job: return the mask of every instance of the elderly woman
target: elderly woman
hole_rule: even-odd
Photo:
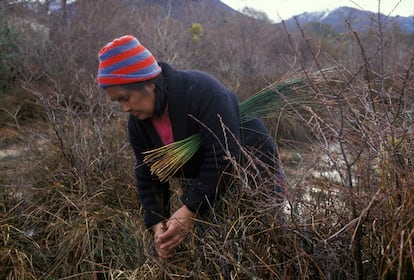
[[[175,69],[167,63],[158,63],[155,58],[135,37],[128,35],[116,39],[104,46],[99,53],[99,63],[98,84],[106,93],[110,100],[118,102],[124,112],[129,113],[128,130],[130,143],[135,154],[136,162],[135,168],[137,192],[144,211],[144,223],[153,231],[156,250],[160,258],[168,258],[172,256],[174,248],[184,241],[195,218],[208,212],[209,208],[226,189],[229,184],[229,176],[232,166],[230,158],[239,163],[241,152],[240,146],[250,147],[256,151],[258,156],[270,167],[265,170],[273,170],[275,174],[281,171],[277,157],[276,146],[261,120],[255,119],[249,122],[241,132],[238,100],[235,95],[215,78],[204,72],[192,70],[182,71]],[[201,145],[195,154],[181,169],[176,176],[187,179],[181,198],[182,206],[171,215],[170,210],[170,187],[168,182],[162,182],[150,172],[150,167],[143,163],[143,152],[186,138],[195,134],[200,135]]]

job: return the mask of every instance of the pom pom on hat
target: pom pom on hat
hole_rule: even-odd
[[[99,87],[104,88],[109,86],[113,86],[149,80],[159,75],[162,71],[155,58],[134,36],[129,35],[125,35],[106,44],[98,53],[99,61],[99,68],[97,80]]]

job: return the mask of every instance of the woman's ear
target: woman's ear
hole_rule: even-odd
[[[146,90],[147,91],[153,93],[155,90],[155,83],[151,82],[147,83],[146,83],[144,87]]]

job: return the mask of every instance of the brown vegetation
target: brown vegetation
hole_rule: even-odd
[[[414,59],[412,35],[378,28],[365,34],[354,32],[350,24],[346,34],[318,34],[304,26],[297,32],[291,32],[282,26],[237,15],[214,18],[208,7],[196,7],[200,1],[188,1],[178,19],[171,13],[138,0],[129,10],[122,7],[123,1],[77,1],[76,13],[69,9],[63,14],[48,14],[44,7],[34,12],[19,4],[0,3],[1,76],[0,148],[19,147],[19,152],[0,157],[0,279],[359,279],[412,279],[414,272],[414,139],[413,135],[414,101]],[[266,120],[280,145],[288,179],[285,203],[276,202],[266,195],[267,186],[257,175],[242,169],[234,178],[240,183],[213,208],[209,220],[201,221],[171,261],[159,261],[153,249],[151,236],[144,227],[135,191],[133,173],[134,158],[127,141],[125,117],[98,91],[94,80],[97,67],[97,52],[102,45],[113,38],[127,33],[135,35],[161,60],[169,62],[180,68],[195,68],[211,72],[237,93],[242,100],[273,82],[300,74],[329,69],[316,84],[308,80],[307,105],[285,107],[278,119]],[[196,21],[202,28],[193,27]]]

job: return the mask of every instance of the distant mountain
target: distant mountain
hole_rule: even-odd
[[[347,7],[340,7],[330,11],[313,12],[311,13],[306,12],[291,18],[285,21],[286,26],[291,30],[298,30],[297,22],[302,27],[308,24],[321,25],[326,25],[331,27],[333,32],[342,32],[349,29],[346,23],[348,21],[353,30],[360,31],[366,31],[372,28],[378,28],[378,22],[381,21],[383,29],[391,28],[396,25],[402,32],[409,33],[414,33],[414,16],[408,17],[404,17],[398,16],[394,17],[353,8]]]
[[[181,20],[186,20],[185,16],[190,10],[193,16],[192,21],[195,18],[202,23],[214,21],[214,22],[219,23],[226,22],[227,19],[242,14],[236,11],[224,3],[219,0],[182,0],[178,1],[172,0],[143,0],[149,5],[156,5],[162,7],[165,13],[169,13],[174,17]],[[134,5],[134,0],[123,0],[126,2]]]
[[[156,6],[162,9],[160,10],[167,15],[171,16],[180,21],[194,21],[194,19],[202,23],[210,22],[214,21],[217,25],[224,23],[229,19],[236,16],[245,16],[219,0],[178,0],[180,1],[172,0],[143,0],[139,1],[133,0],[119,0],[120,4],[125,6],[126,9],[133,6],[139,7],[143,9]],[[48,9],[50,13],[62,13],[62,0],[47,0]],[[91,0],[75,0],[69,1],[66,7],[68,15],[76,13],[78,4],[83,1],[85,2]],[[187,16],[192,14],[192,18]]]
[[[357,9],[348,7],[341,7],[331,10],[310,13],[306,12],[284,21],[288,28],[288,30],[298,30],[297,21],[301,27],[311,24],[316,31],[329,29],[329,31],[339,33],[348,30],[347,20],[354,31],[366,31],[373,27],[378,29],[378,20],[381,20],[383,29],[391,28],[397,26],[402,32],[409,33],[414,33],[414,16],[408,17],[403,17],[399,16],[393,17]],[[233,9],[219,0],[182,0],[178,1],[168,0],[145,0],[138,3],[144,8],[146,5],[162,7],[163,11],[180,20],[194,20],[195,17],[201,23],[213,22],[218,26],[226,22],[236,16],[247,16]],[[48,5],[51,12],[59,12],[61,8],[61,0],[50,0]],[[76,2],[85,0],[69,1],[68,8],[72,13],[76,12],[76,8],[70,6],[76,6]],[[137,2],[133,0],[119,0],[127,7],[133,5],[137,5]],[[192,11],[193,19],[184,16],[188,11]]]

